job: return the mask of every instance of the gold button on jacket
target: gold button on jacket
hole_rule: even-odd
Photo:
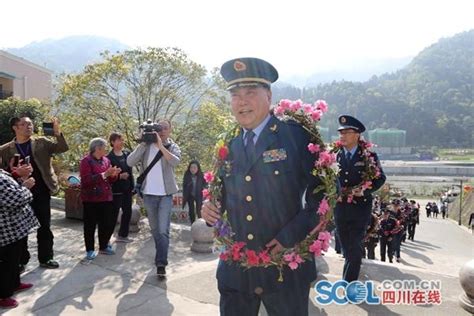
[[[254,291],[255,294],[260,295],[263,293],[263,288],[261,287],[256,287]]]

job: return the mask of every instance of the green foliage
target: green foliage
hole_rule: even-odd
[[[193,113],[192,119],[187,124],[179,126],[175,131],[176,140],[182,151],[182,162],[177,171],[178,174],[184,174],[188,164],[192,160],[199,160],[203,171],[212,170],[212,160],[214,153],[214,147],[221,133],[231,127],[234,121],[230,111],[226,108],[219,108],[216,104],[208,102],[202,105],[197,111]]]
[[[15,98],[9,98],[4,100],[0,100],[0,144],[3,144],[13,139],[14,135],[13,131],[11,131],[9,123],[10,118],[14,117],[27,116],[33,120],[36,132],[50,108],[49,104],[42,104],[39,100],[35,99],[23,100]]]
[[[131,149],[136,146],[134,139],[139,124],[149,119],[156,121],[160,119],[168,119],[173,121],[174,129],[179,131],[179,125],[186,125],[202,102],[213,100],[224,100],[216,87],[216,80],[207,80],[205,68],[190,60],[184,52],[175,48],[149,48],[145,50],[137,49],[114,55],[104,52],[102,62],[86,66],[81,73],[68,75],[62,78],[62,83],[59,87],[57,105],[64,123],[64,129],[72,148],[68,154],[69,166],[74,167],[85,152],[89,139],[99,136],[106,137],[111,131],[118,131],[124,134],[127,147]]]
[[[274,101],[284,98],[300,98],[308,102],[324,98],[331,106],[324,122],[333,134],[337,129],[337,117],[341,114],[349,114],[360,118],[366,125],[368,129],[383,128],[395,128],[407,131],[407,146],[418,146],[467,147],[474,148],[474,105],[473,98],[474,44],[474,29],[440,41],[424,50],[405,68],[393,74],[386,74],[380,77],[374,76],[371,80],[362,83],[345,81],[330,83],[311,88],[299,89],[292,87],[274,88]]]

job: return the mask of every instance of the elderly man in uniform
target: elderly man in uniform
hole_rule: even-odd
[[[342,247],[345,258],[343,270],[343,280],[350,282],[358,279],[363,253],[363,247],[362,242],[370,219],[372,206],[372,193],[380,188],[384,183],[386,178],[379,164],[381,175],[376,179],[372,180],[372,187],[366,190],[358,189],[354,189],[352,193],[354,197],[353,202],[348,202],[347,199],[341,199],[336,205],[334,214],[337,231]],[[359,145],[360,134],[365,131],[365,127],[360,121],[353,117],[348,115],[343,115],[339,117],[340,126],[338,130],[343,149],[338,152],[337,158],[340,168],[338,180],[342,188],[347,187],[352,187],[360,185],[363,180],[362,175],[365,169],[365,163],[363,162],[362,149]],[[371,153],[378,165],[378,159],[376,153]]]
[[[307,149],[309,142],[309,134],[297,123],[280,121],[269,112],[272,94],[269,85],[278,79],[277,70],[266,61],[255,58],[240,58],[226,62],[221,69],[221,74],[227,82],[227,89],[230,93],[232,112],[241,127],[240,134],[229,142],[229,159],[232,163],[230,174],[225,176],[222,203],[220,209],[208,201],[203,204],[202,216],[208,224],[215,224],[223,211],[227,211],[229,221],[235,234],[233,240],[246,242],[248,249],[258,251],[267,248],[274,254],[291,247],[305,239],[306,235],[318,224],[319,220],[316,210],[323,193],[316,194],[312,193],[321,180],[311,174],[314,164],[314,158]],[[218,265],[217,274],[221,315],[257,315],[262,301],[269,315],[307,315],[310,284],[316,277],[315,262],[305,261],[295,270],[290,270],[287,266],[283,270],[283,282],[278,281],[279,273],[276,267],[261,268],[253,267],[249,269],[233,264],[228,264],[221,260]],[[305,191],[306,193],[304,207],[302,202]]]

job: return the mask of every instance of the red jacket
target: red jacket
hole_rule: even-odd
[[[104,202],[113,200],[112,191],[112,186],[111,184],[117,180],[117,176],[111,177],[103,178],[102,173],[106,171],[111,165],[110,160],[105,156],[98,160],[89,154],[81,159],[80,166],[81,188],[81,198],[83,202]]]

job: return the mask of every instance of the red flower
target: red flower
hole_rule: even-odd
[[[227,158],[229,151],[228,147],[224,145],[225,146],[220,147],[218,150],[218,155],[221,160],[225,160]]]
[[[247,263],[251,266],[257,266],[259,263],[259,257],[254,250],[246,250]]]
[[[214,179],[214,174],[211,172],[209,171],[204,174],[204,178],[207,184],[208,183],[209,183],[213,181]]]
[[[227,261],[229,258],[229,252],[227,251],[220,253],[219,258],[224,261]]]
[[[231,249],[232,253],[232,259],[235,261],[239,261],[242,256],[241,250],[245,245],[245,243],[243,242],[237,242],[233,244]]]
[[[271,259],[269,255],[268,254],[268,250],[265,250],[259,253],[259,257],[264,264],[270,263]]]
[[[233,250],[232,253],[232,260],[237,261],[239,261],[242,256],[242,253],[241,255],[240,250]]]
[[[210,190],[206,189],[204,189],[202,190],[203,198],[206,199],[210,199],[211,197],[211,195]]]

